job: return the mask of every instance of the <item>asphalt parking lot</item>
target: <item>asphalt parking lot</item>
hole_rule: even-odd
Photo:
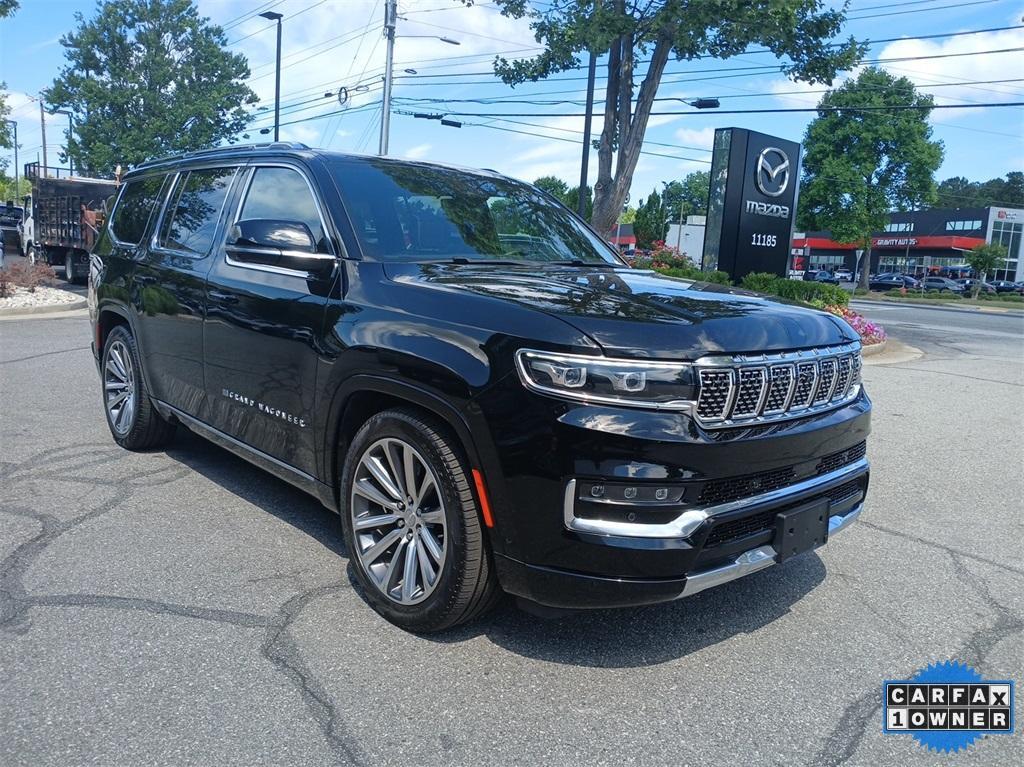
[[[925,355],[866,366],[865,380],[875,403],[871,489],[863,519],[815,553],[670,605],[540,620],[505,604],[481,622],[441,636],[417,638],[377,618],[352,584],[336,518],[312,499],[184,431],[168,452],[130,454],[113,445],[104,423],[85,314],[0,322],[0,765],[271,764],[546,764],[1007,765],[1024,763],[1020,705],[1014,736],[988,736],[962,754],[939,758],[907,737],[881,734],[881,682],[948,658],[973,664],[986,678],[1024,679],[1024,559],[1021,555],[1024,442],[1024,316],[867,305],[860,309]]]

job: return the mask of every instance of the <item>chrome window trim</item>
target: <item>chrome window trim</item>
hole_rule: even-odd
[[[837,484],[864,473],[870,467],[867,458],[862,458],[857,461],[827,474],[814,477],[780,488],[756,495],[711,506],[688,509],[669,522],[654,524],[580,518],[575,515],[576,479],[570,479],[566,484],[563,503],[564,526],[571,531],[623,537],[678,539],[690,537],[707,519],[746,507],[786,500],[787,497],[806,494],[826,485]]]
[[[296,164],[290,163],[255,160],[246,165],[240,183],[242,187],[233,218],[227,223],[227,231],[239,220],[257,170],[261,168],[284,168],[297,172],[304,181],[313,199],[328,248],[333,252],[329,254],[313,254],[301,253],[303,257],[317,256],[323,260],[331,259],[336,261],[339,257],[334,251],[335,249],[330,237],[324,210],[317,192],[304,169]],[[224,245],[225,262],[233,267],[302,278],[308,278],[309,272],[271,265],[247,263],[233,259],[226,251],[226,234],[225,232]]]
[[[159,242],[161,228],[170,209],[171,198],[179,179],[184,175],[186,184],[189,173],[196,171],[223,169],[232,171],[227,191],[216,216],[218,226],[241,168],[241,164],[221,163],[212,163],[178,169],[169,175],[173,175],[174,179],[165,197],[157,222],[150,240],[150,250],[155,253],[175,255],[197,261],[204,259],[213,253],[220,238],[215,235],[209,250],[205,253],[162,246]]]

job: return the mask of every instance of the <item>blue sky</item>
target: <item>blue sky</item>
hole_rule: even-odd
[[[511,58],[530,55],[538,49],[526,22],[504,18],[486,1],[467,9],[457,0],[400,0],[396,62],[396,111],[527,112],[545,116],[515,117],[452,117],[466,122],[461,130],[395,113],[392,119],[390,154],[493,169],[527,180],[552,173],[575,185],[578,175],[582,118],[549,116],[583,111],[581,104],[437,103],[425,99],[478,99],[583,100],[585,71],[567,72],[549,81],[508,88],[489,74],[496,52]],[[272,124],[274,40],[273,24],[252,15],[267,6],[283,14],[282,124],[282,138],[345,151],[376,152],[379,132],[380,76],[384,65],[383,0],[199,0],[200,12],[225,26],[230,48],[247,56],[252,72],[250,85],[269,109],[253,122],[250,137],[261,141],[259,129]],[[909,38],[870,46],[869,59],[916,59],[883,64],[895,74],[907,76],[943,105],[1024,100],[1024,55],[1019,51],[985,55],[982,51],[1024,47],[1024,3],[1005,0],[920,0],[886,3],[882,0],[852,0],[846,32],[860,39]],[[0,80],[6,81],[24,162],[40,153],[39,105],[32,97],[51,83],[64,61],[59,35],[73,28],[76,10],[90,18],[96,6],[94,0],[22,0],[20,12],[0,24]],[[690,171],[707,167],[715,127],[747,127],[799,141],[812,114],[723,114],[705,111],[678,116],[652,117],[643,156],[634,178],[632,200]],[[752,53],[724,61],[671,62],[659,97],[719,97],[722,110],[814,107],[824,86],[792,83],[777,73],[753,67],[778,65],[770,54]],[[1024,107],[939,110],[931,114],[935,137],[945,143],[945,159],[937,178],[960,175],[979,181],[1024,168]],[[47,118],[50,163],[55,165],[67,119],[60,115]],[[997,27],[1017,27],[1004,31],[919,41],[912,37]],[[344,111],[323,93],[346,86],[350,96]],[[596,152],[591,156],[591,181],[596,173]],[[459,41],[458,47],[440,40],[439,36]]]

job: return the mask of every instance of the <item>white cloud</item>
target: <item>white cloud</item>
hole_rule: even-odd
[[[432,148],[432,145],[428,143],[422,143],[408,149],[402,154],[406,157],[412,159],[421,159],[427,156]]]

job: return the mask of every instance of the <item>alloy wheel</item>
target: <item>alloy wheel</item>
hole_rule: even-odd
[[[401,439],[386,437],[371,444],[359,459],[352,482],[349,503],[353,535],[352,547],[364,571],[380,592],[397,604],[412,605],[421,602],[432,593],[440,578],[448,552],[446,515],[437,475],[416,448]]]
[[[118,434],[123,435],[131,431],[137,398],[135,377],[130,353],[126,344],[120,340],[115,340],[109,347],[104,368],[104,391],[108,416],[113,429]]]

